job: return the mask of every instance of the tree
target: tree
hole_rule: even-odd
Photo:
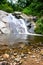
[[[4,4],[8,1],[6,0],[0,0],[0,4],[4,3],[2,4]]]

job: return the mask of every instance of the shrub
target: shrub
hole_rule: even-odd
[[[41,34],[43,34],[43,18],[41,18],[37,20],[36,25],[35,32]]]
[[[3,10],[7,12],[13,12],[13,8],[10,6],[7,5],[9,4],[1,4],[0,6],[0,10]]]

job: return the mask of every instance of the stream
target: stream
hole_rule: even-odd
[[[13,14],[9,14],[6,16],[2,16],[4,15],[0,16],[0,65],[43,65],[43,35],[39,34],[35,34],[34,30],[34,26],[33,23],[30,27],[30,22],[26,23],[28,22],[26,21],[25,20],[21,18],[19,19],[12,15]]]

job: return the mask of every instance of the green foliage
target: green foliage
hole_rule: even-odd
[[[0,0],[0,4],[4,3],[2,4],[4,4],[8,1],[6,0]]]
[[[43,3],[37,2],[33,3],[33,1],[29,6],[23,9],[23,11],[24,13],[30,15],[28,14],[34,15],[38,15],[39,16],[43,15]]]
[[[11,6],[8,6],[8,4],[1,4],[0,6],[0,10],[3,10],[7,12],[13,12],[13,10]]]
[[[23,11],[22,12],[28,15],[32,14],[32,10],[27,7],[28,8],[23,9]]]
[[[36,25],[35,32],[41,34],[43,34],[43,18],[41,18],[37,20]]]
[[[13,4],[13,0],[10,1],[12,2],[8,2],[7,0],[0,0],[0,10],[5,10],[3,11],[9,12],[20,11],[28,15],[38,16],[42,17],[40,16],[43,16],[43,0],[17,0],[19,1],[15,4]],[[36,34],[37,33],[43,34],[43,19],[42,18],[38,19],[38,21],[36,22],[36,26],[37,26],[35,30]]]
[[[12,7],[14,11],[22,11],[24,9],[21,7],[17,4],[13,4]]]
[[[0,10],[3,10],[7,12],[13,12],[13,10],[12,5],[8,2],[6,1],[8,0],[0,0]]]
[[[9,2],[6,1],[8,0],[0,0],[0,9],[1,9],[8,12],[18,11],[22,11],[24,13],[28,15],[36,15],[40,16],[43,15],[43,1],[41,0],[17,0],[19,1],[15,4],[14,5],[12,0],[11,0],[10,4]]]
[[[29,4],[33,1],[31,0],[32,1],[28,0],[18,0],[18,2],[19,6],[24,7],[28,7],[26,6],[31,5]]]

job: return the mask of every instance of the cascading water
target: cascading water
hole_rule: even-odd
[[[6,17],[8,21],[9,27],[12,33],[16,34],[20,34],[24,33],[27,34],[27,28],[24,20],[22,19],[18,19],[14,17],[16,16],[14,16],[10,14],[11,15],[9,15]]]
[[[3,35],[6,44],[7,43],[8,44],[9,43],[9,44],[13,44],[14,42],[16,43],[16,42],[24,41],[26,39],[27,35],[24,34],[27,34],[29,32],[27,31],[27,27],[25,21],[23,19],[18,19],[16,17],[11,14],[9,14],[9,15],[3,18],[3,20],[6,25],[6,27],[4,27],[1,29],[3,33]],[[7,24],[6,23],[7,23]]]
[[[27,35],[35,35],[40,36],[36,34],[29,33],[27,29],[27,24],[25,20],[21,18],[19,19],[18,19],[14,16],[11,14],[6,15],[8,16],[4,15],[3,17],[3,14],[0,18],[1,22],[0,20],[0,33],[3,33],[3,35],[0,35],[0,42],[2,43],[9,44],[13,44],[17,42],[25,42],[26,38],[27,40]],[[2,18],[1,19],[1,17],[2,17]]]

